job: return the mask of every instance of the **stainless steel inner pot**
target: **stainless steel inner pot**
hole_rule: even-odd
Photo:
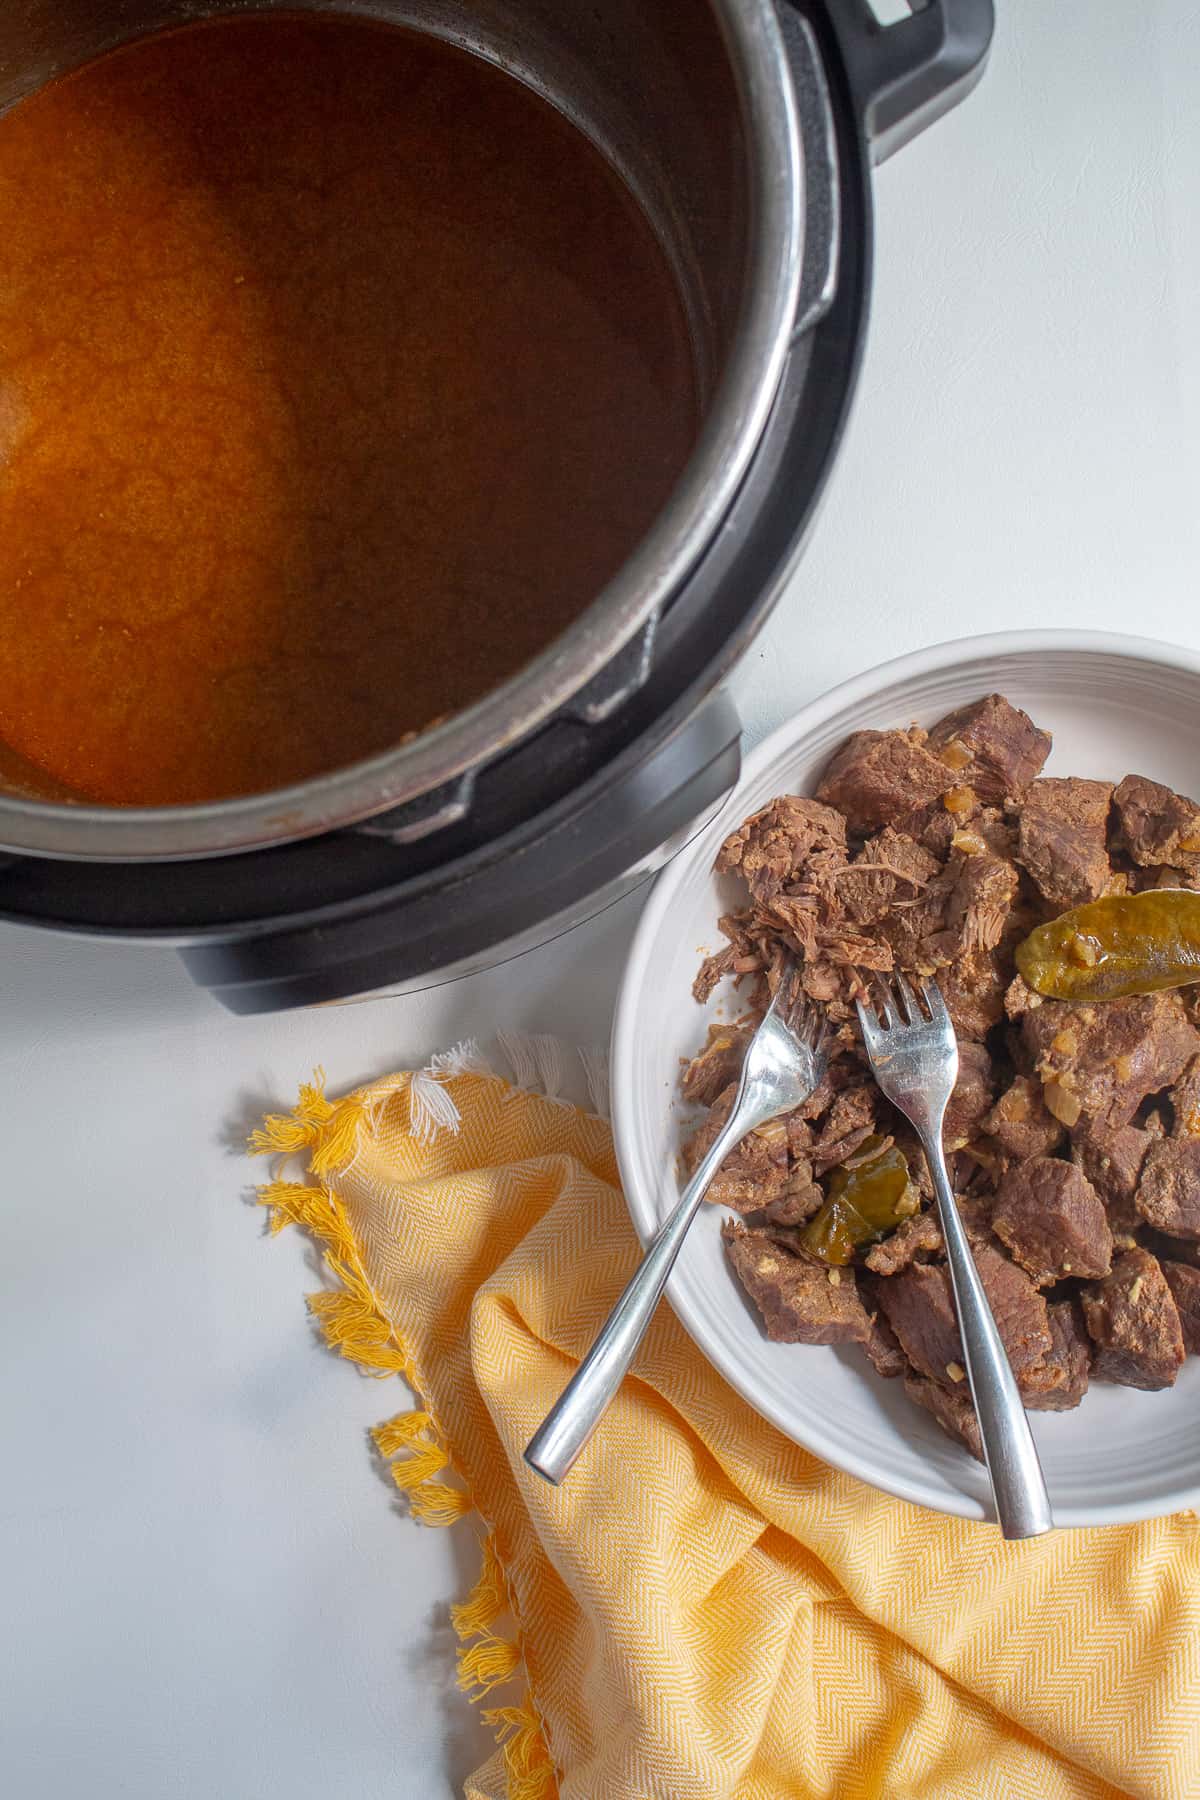
[[[621,172],[660,234],[685,293],[706,400],[704,432],[679,486],[644,542],[583,615],[528,667],[470,708],[409,744],[290,788],[206,805],[124,809],[41,797],[12,754],[0,751],[0,847],[47,856],[91,859],[183,859],[266,846],[363,821],[438,788],[522,738],[585,686],[679,586],[709,545],[753,455],[775,397],[796,318],[804,244],[804,169],[795,93],[773,0],[602,0],[585,6],[554,0],[329,0],[332,6],[422,28],[471,49],[534,87],[580,126]],[[0,9],[0,110],[104,50],[157,30],[217,14],[272,10],[273,0],[21,0]],[[278,10],[300,11],[306,0],[278,0]]]

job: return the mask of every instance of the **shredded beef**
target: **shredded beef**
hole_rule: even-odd
[[[776,800],[746,821],[726,841],[717,859],[717,871],[740,873],[756,901],[767,902],[798,876],[812,858],[828,857],[835,863],[846,858],[846,822],[840,813],[807,797],[787,796]]]
[[[684,1066],[681,1084],[685,1099],[692,1104],[711,1105],[730,1085],[738,1081],[751,1033],[749,1028],[711,1025],[704,1050]]]

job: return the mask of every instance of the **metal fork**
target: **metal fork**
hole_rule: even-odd
[[[860,999],[858,1012],[864,1044],[878,1087],[917,1130],[932,1175],[966,1365],[999,1523],[1005,1539],[1028,1538],[1048,1531],[1054,1522],[1040,1464],[1015,1380],[979,1276],[948,1177],[942,1146],[944,1115],[958,1075],[958,1048],[953,1025],[936,982],[919,983],[924,1012],[908,980],[897,974],[891,987],[879,980],[874,1013]]]
[[[567,1475],[616,1393],[654,1313],[683,1240],[709,1186],[728,1154],[755,1128],[800,1106],[818,1086],[825,1067],[824,1020],[805,999],[793,999],[795,964],[786,963],[767,1014],[750,1041],[730,1117],[657,1234],[583,1362],[524,1451],[529,1466],[555,1486]]]

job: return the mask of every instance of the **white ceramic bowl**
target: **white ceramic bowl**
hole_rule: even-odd
[[[741,1004],[724,983],[706,1010],[693,1001],[690,988],[702,955],[721,945],[716,919],[739,895],[739,884],[711,873],[719,844],[742,818],[780,793],[810,793],[833,749],[855,728],[930,724],[949,710],[994,690],[1003,693],[1055,736],[1049,772],[1114,779],[1134,770],[1193,793],[1200,789],[1200,654],[1131,637],[1073,632],[1021,632],[964,640],[926,649],[858,677],[811,704],[749,755],[739,788],[709,827],[659,876],[634,939],[615,1019],[612,1065],[614,1129],[625,1190],[634,1225],[645,1243],[677,1190],[676,1157],[691,1119],[677,1091],[680,1059],[695,1053],[712,1018],[735,1016]],[[902,1383],[878,1379],[857,1347],[790,1346],[768,1342],[725,1262],[719,1232],[723,1208],[703,1208],[682,1251],[668,1290],[671,1303],[700,1348],[748,1402],[792,1439],[839,1468],[907,1500],[970,1518],[991,1517],[985,1471],[904,1395]],[[1083,1526],[1153,1517],[1200,1504],[1200,1359],[1188,1358],[1173,1389],[1153,1394],[1097,1383],[1074,1412],[1031,1416],[1058,1525]]]

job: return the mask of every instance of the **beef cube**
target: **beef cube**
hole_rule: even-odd
[[[973,1247],[977,1268],[999,1332],[1019,1387],[1024,1391],[1025,1384],[1052,1349],[1047,1303],[1023,1271],[991,1244],[974,1237]]]
[[[913,1366],[932,1381],[955,1383],[964,1364],[953,1304],[949,1273],[945,1265],[915,1262],[878,1286],[879,1303]],[[1022,1272],[993,1246],[976,1238],[973,1245],[977,1268],[1018,1384],[1048,1355],[1052,1345],[1045,1301]]]
[[[1024,712],[1015,708],[1000,694],[993,694],[944,717],[929,734],[929,749],[954,771],[957,783],[970,786],[984,802],[998,803],[1009,797],[1020,800],[1041,769],[1051,749],[1051,735],[1038,729]]]
[[[1003,999],[1003,1016],[1010,1021],[1018,1021],[1045,1003],[1043,996],[1028,987],[1023,978],[1018,973],[1006,988]]]
[[[946,1111],[942,1140],[947,1152],[960,1148],[972,1138],[991,1107],[994,1093],[992,1063],[989,1052],[983,1044],[968,1040],[961,1044],[959,1054],[959,1074]]]
[[[907,1360],[897,1338],[882,1313],[876,1310],[871,1316],[871,1333],[864,1344],[864,1350],[874,1369],[883,1379],[892,1379],[903,1375],[908,1368]]]
[[[1063,1125],[1051,1115],[1044,1103],[1041,1083],[1024,1075],[1017,1077],[982,1121],[982,1129],[995,1139],[1005,1154],[1019,1161],[1038,1156],[1045,1156],[1058,1147],[1066,1133]]]
[[[1161,1266],[1179,1314],[1186,1354],[1193,1355],[1200,1353],[1200,1270],[1191,1265],[1173,1261],[1164,1261]]]
[[[1117,823],[1117,842],[1138,866],[1172,865],[1184,870],[1200,870],[1200,804],[1142,776],[1128,775],[1116,788],[1113,799]]]
[[[877,1133],[876,1111],[882,1101],[877,1088],[864,1084],[848,1086],[836,1095],[810,1151],[813,1167],[821,1174],[843,1162],[861,1148],[867,1138]]]
[[[991,1220],[992,1229],[1039,1287],[1069,1276],[1096,1278],[1106,1276],[1112,1264],[1112,1236],[1102,1203],[1081,1170],[1071,1163],[1044,1156],[1031,1159],[1009,1170],[1001,1183]]]
[[[1200,1058],[1196,1058],[1188,1067],[1169,1095],[1172,1112],[1172,1136],[1179,1138],[1200,1138]]]
[[[785,1122],[777,1119],[749,1134],[726,1158],[707,1191],[706,1200],[741,1213],[758,1212],[783,1195],[792,1175]],[[682,1145],[682,1158],[688,1174],[693,1174],[727,1122],[737,1088],[733,1083],[719,1097],[697,1129]]]
[[[911,1372],[905,1379],[905,1392],[911,1400],[930,1412],[950,1435],[960,1440],[977,1460],[984,1461],[982,1440],[975,1410],[965,1380],[948,1388]]]
[[[925,748],[925,733],[915,729],[907,731],[862,730],[852,734],[831,759],[817,789],[818,800],[841,811],[854,832],[866,835],[937,799],[954,781],[946,766]]]
[[[788,884],[796,880],[815,853],[825,853],[844,861],[846,846],[846,823],[839,813],[817,801],[803,796],[785,796],[775,800],[745,821],[724,843],[716,861],[717,872],[735,872],[743,877],[756,901],[767,903]]]
[[[789,1253],[767,1234],[728,1219],[721,1228],[727,1255],[741,1283],[760,1311],[768,1337],[775,1341],[817,1344],[866,1343],[871,1335],[871,1324],[858,1296],[853,1271],[832,1269]]]
[[[1104,1205],[1112,1230],[1125,1238],[1142,1223],[1133,1201],[1147,1153],[1154,1139],[1150,1133],[1134,1125],[1112,1126],[1084,1116],[1072,1133],[1072,1159],[1091,1183]]]
[[[714,1024],[709,1027],[705,1048],[685,1066],[682,1078],[682,1091],[687,1102],[709,1106],[732,1084],[738,1081],[751,1033],[749,1028]]]
[[[1058,910],[1066,910],[1102,896],[1112,876],[1107,847],[1107,824],[1113,790],[1111,784],[1075,778],[1044,778],[1033,782],[1020,813],[1018,857],[1047,901]]]
[[[1079,1308],[1069,1300],[1048,1305],[1048,1317],[1053,1346],[1041,1365],[1027,1377],[1023,1392],[1024,1404],[1031,1410],[1054,1411],[1070,1410],[1079,1405],[1088,1388],[1092,1348]]]
[[[938,984],[960,1041],[960,1052],[964,1040],[982,1040],[1004,1015],[1005,978],[1001,971],[998,950],[978,954],[968,954],[937,973]]]
[[[762,1210],[765,1223],[773,1226],[794,1228],[804,1224],[819,1211],[824,1201],[823,1191],[811,1178],[811,1173],[794,1169],[782,1193],[766,1203]]]
[[[1147,1152],[1135,1196],[1136,1209],[1148,1223],[1172,1237],[1200,1241],[1200,1139],[1172,1139],[1152,1141]]]
[[[1129,1122],[1146,1096],[1172,1084],[1200,1047],[1200,1038],[1188,1021],[1176,994],[1161,993],[1090,1005],[1049,1001],[1024,1015],[1021,1039],[1045,1086],[1045,1099],[1052,1112],[1070,1126],[1084,1113],[1116,1127]]]
[[[955,850],[946,872],[952,884],[946,903],[941,927],[927,936],[923,948],[929,961],[937,964],[956,963],[963,957],[977,957],[999,946],[1018,896],[1019,876],[1013,863],[993,855],[979,839],[979,849]]]
[[[845,873],[837,878],[837,897],[853,921],[860,926],[868,926],[882,919],[896,899],[908,900],[921,892],[940,872],[939,860],[919,843],[889,826],[866,842]]]
[[[1093,1376],[1152,1392],[1173,1385],[1185,1353],[1179,1313],[1160,1264],[1147,1250],[1135,1246],[1118,1257],[1107,1279],[1083,1291],[1081,1298],[1087,1330],[1097,1348],[1093,1361]]]
[[[886,1237],[874,1245],[866,1252],[864,1260],[868,1269],[884,1277],[896,1275],[919,1257],[941,1252],[943,1244],[941,1231],[936,1212],[932,1209],[913,1214],[903,1221]]]
[[[878,1286],[879,1305],[910,1362],[922,1375],[942,1385],[955,1379],[953,1372],[963,1369],[961,1348],[948,1271],[944,1265],[914,1262]]]

